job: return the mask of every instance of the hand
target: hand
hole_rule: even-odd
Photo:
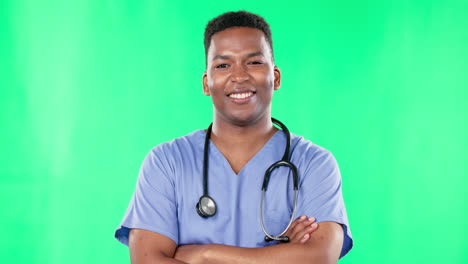
[[[300,243],[302,244],[308,241],[312,232],[316,231],[318,227],[318,223],[315,222],[315,218],[311,217],[307,218],[307,216],[303,215],[302,215],[292,222],[291,226],[288,230],[284,235],[289,237],[289,243]]]
[[[174,256],[174,259],[181,261],[185,263],[195,264],[200,263],[204,263],[203,259],[205,250],[207,245],[200,245],[193,244],[189,245],[183,245],[178,247]]]

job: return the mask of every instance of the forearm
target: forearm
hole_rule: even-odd
[[[318,263],[323,264],[336,263],[339,258],[343,242],[343,229],[339,224],[332,222],[322,222],[317,230],[310,237],[305,243],[293,243],[281,244],[258,248],[246,248],[216,244],[198,245],[185,245],[178,247],[175,255],[175,259],[195,264],[201,263],[205,264],[216,263],[245,263],[249,264],[264,263]]]
[[[164,257],[166,258],[157,258],[147,259],[146,261],[142,262],[133,262],[132,260],[132,264],[151,264],[155,263],[168,264],[188,264],[186,263],[172,258],[168,258]]]
[[[257,248],[245,248],[213,244],[205,245],[204,263],[245,263],[249,264],[264,263],[298,263],[302,262],[309,263],[336,263],[336,260],[330,259],[328,254],[322,250],[315,249],[303,244],[281,244],[267,247]]]
[[[147,253],[135,255],[137,254],[131,254],[131,263],[134,264],[151,264],[155,263],[168,264],[185,264],[187,263],[176,259],[172,257],[159,254],[149,254],[146,252]]]
[[[170,264],[187,264],[187,263],[174,259],[175,258],[163,257],[165,258],[160,258],[154,259],[150,262],[143,262],[146,263],[153,263]]]
[[[129,236],[129,244],[131,263],[134,264],[151,264],[155,263],[172,264],[184,264],[184,261],[175,259],[174,257],[176,249],[176,245],[174,241],[160,234],[145,230],[141,229],[131,229]]]

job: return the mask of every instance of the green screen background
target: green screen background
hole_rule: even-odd
[[[1,220],[0,258],[2,263],[129,263],[128,249],[113,238],[114,231],[121,220],[131,197],[142,160],[153,146],[208,126],[212,116],[211,100],[202,94],[201,77],[204,70],[203,29],[209,19],[225,11],[244,9],[264,15],[272,27],[276,62],[283,74],[282,88],[274,94],[273,116],[285,122],[293,133],[303,136],[332,151],[340,164],[343,180],[343,191],[355,244],[353,250],[339,263],[468,263],[466,176],[467,148],[468,2],[463,0],[417,1],[406,0],[386,1],[232,1],[228,3],[216,1],[118,1],[0,0],[0,184]]]

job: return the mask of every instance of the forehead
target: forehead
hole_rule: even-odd
[[[212,36],[210,46],[208,53],[208,57],[211,58],[218,55],[230,55],[230,53],[235,54],[247,54],[253,52],[262,52],[266,56],[270,54],[269,46],[262,31],[258,29],[246,27],[232,27],[216,33]]]

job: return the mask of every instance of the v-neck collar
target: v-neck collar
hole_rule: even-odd
[[[260,150],[245,164],[240,171],[236,174],[229,163],[227,159],[212,141],[210,138],[209,147],[209,151],[210,151],[209,155],[213,155],[213,156],[221,161],[226,168],[229,168],[230,173],[231,173],[236,176],[241,176],[246,169],[246,168],[250,166],[250,164],[255,164],[255,161],[260,158],[263,154],[265,152],[272,148],[274,143],[277,139],[275,139],[283,133],[283,132],[280,128],[279,130],[275,132]],[[203,141],[206,136],[206,131],[202,130],[203,132]]]

